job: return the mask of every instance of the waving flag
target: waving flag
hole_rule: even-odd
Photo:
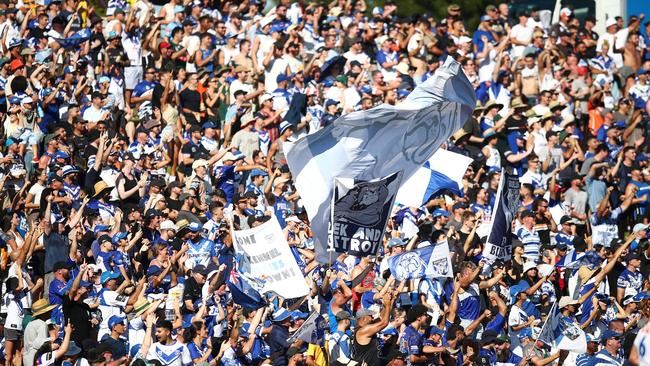
[[[590,251],[585,253],[579,253],[574,250],[568,252],[565,256],[556,263],[556,267],[562,267],[570,269],[576,269],[585,266],[592,270],[601,266],[602,260],[594,251]]]
[[[419,207],[424,204],[433,196],[444,190],[448,190],[459,196],[463,196],[463,190],[462,179],[469,165],[474,160],[466,156],[443,149],[438,149],[433,156],[407,180],[402,185],[395,200],[397,204],[412,207]]]
[[[389,257],[388,263],[391,274],[399,281],[410,279],[428,277],[426,278],[441,277],[453,277],[453,271],[448,244],[446,241],[438,244],[428,246]]]
[[[332,124],[295,142],[284,143],[283,147],[296,185],[308,214],[315,236],[316,259],[321,263],[328,263],[331,259],[327,250],[328,234],[334,177],[349,178],[368,181],[388,176],[401,170],[405,180],[413,175],[454,132],[458,130],[470,115],[475,105],[475,95],[474,90],[457,62],[448,57],[446,63],[436,71],[435,75],[420,85],[402,102],[396,106],[384,104],[365,111],[357,111],[341,116]]]
[[[562,316],[558,308],[556,300],[550,311],[546,321],[543,325],[538,339],[549,346],[562,350],[566,350],[579,353],[583,353],[587,351],[586,335],[574,318],[566,317]]]
[[[286,341],[291,344],[297,340],[302,340],[308,343],[320,346],[323,346],[325,341],[325,331],[327,327],[327,324],[323,316],[319,313],[313,312],[305,321],[301,327]]]
[[[497,259],[510,260],[512,253],[512,222],[519,206],[519,194],[520,184],[517,176],[510,174],[503,169],[501,176],[494,206],[495,207],[490,230],[486,243],[483,250],[483,257],[489,260],[493,261]]]
[[[243,276],[235,269],[232,269],[229,277],[226,282],[235,303],[240,305],[244,308],[251,309],[258,309],[266,305],[266,301],[259,292],[255,289],[253,284],[251,284],[247,278]]]
[[[80,44],[90,39],[91,34],[90,29],[86,28],[81,30],[67,38],[54,38],[54,40],[58,42],[62,48],[69,49],[79,47]]]

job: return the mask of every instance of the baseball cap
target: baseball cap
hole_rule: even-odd
[[[268,176],[268,174],[264,171],[260,169],[253,169],[250,174],[251,177],[260,176]]]
[[[112,328],[116,325],[120,324],[124,325],[124,321],[125,319],[126,318],[115,315],[114,315],[110,317],[108,321],[108,328],[112,330]]]
[[[434,210],[434,211],[432,214],[433,217],[439,217],[443,216],[445,217],[449,217],[450,213],[447,211],[443,209],[437,208],[439,209]]]

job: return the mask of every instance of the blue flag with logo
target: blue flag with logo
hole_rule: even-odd
[[[445,240],[445,242],[439,243],[403,253],[393,256],[388,259],[388,263],[391,274],[399,281],[410,279],[428,277],[426,278],[443,277],[453,277],[453,273],[448,244]]]

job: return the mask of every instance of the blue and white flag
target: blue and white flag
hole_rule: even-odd
[[[75,33],[69,37],[65,38],[54,38],[54,40],[60,44],[60,46],[66,49],[76,48],[80,46],[80,44],[90,39],[91,33],[89,28],[85,28]]]
[[[412,207],[420,207],[424,204],[432,197],[444,190],[448,190],[458,196],[463,196],[463,189],[462,180],[468,166],[474,160],[466,156],[443,149],[438,149],[433,156],[407,180],[403,183],[399,191],[395,200],[396,204]]]
[[[587,350],[586,334],[580,327],[575,318],[567,317],[563,316],[557,307],[557,300],[549,312],[547,319],[542,328],[538,339],[549,346],[562,350],[566,350],[584,354]]]
[[[556,264],[557,267],[561,267],[569,269],[576,269],[585,266],[592,270],[601,266],[602,262],[602,258],[594,251],[589,251],[585,253],[580,253],[573,250],[567,253],[564,257],[559,260]]]
[[[283,145],[287,160],[315,235],[316,260],[321,263],[330,263],[327,246],[334,177],[350,178],[367,181],[384,177],[403,170],[403,179],[407,179],[416,172],[451,135],[460,128],[470,115],[475,105],[475,93],[459,63],[448,57],[446,63],[437,70],[434,76],[418,86],[404,101],[395,106],[383,104],[369,110],[353,112],[340,117],[332,124],[312,134]]]
[[[320,346],[323,346],[325,342],[325,332],[327,328],[327,323],[324,317],[320,314],[314,311],[305,321],[301,327],[286,341],[291,344],[297,340],[302,340],[308,343]]]
[[[512,221],[520,203],[519,198],[519,194],[520,184],[517,176],[510,174],[504,170],[502,170],[501,176],[495,202],[490,232],[483,250],[483,257],[491,261],[498,259],[509,260],[512,254]]]
[[[416,278],[453,277],[453,271],[447,241],[428,246],[389,257],[388,263],[391,274],[399,281]]]

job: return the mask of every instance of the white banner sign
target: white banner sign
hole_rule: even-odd
[[[303,275],[288,245],[283,232],[274,216],[272,219],[261,225],[252,229],[237,231],[233,231],[233,244],[237,254],[244,256],[247,268],[240,268],[240,270],[255,279],[259,279],[264,282],[262,293],[273,292],[287,299],[301,297],[309,294],[309,288]]]

